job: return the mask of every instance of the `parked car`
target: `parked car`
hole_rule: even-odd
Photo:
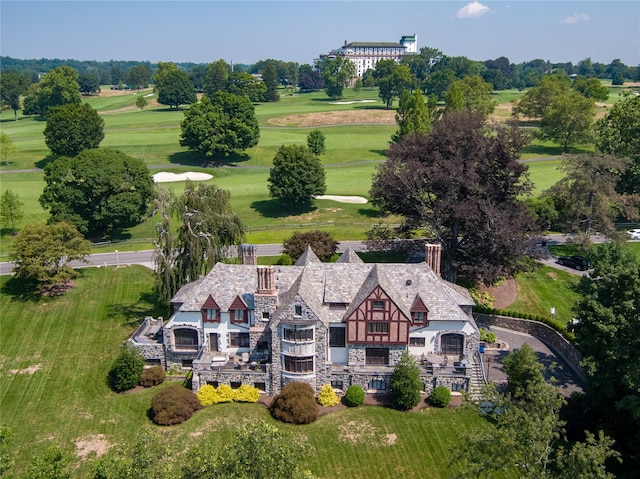
[[[557,262],[558,264],[573,268],[580,271],[584,271],[590,268],[589,262],[583,257],[578,255],[572,256],[562,256],[558,258]]]
[[[628,231],[627,230],[627,234],[629,238],[629,239],[636,240],[640,240],[640,229],[632,229]]]

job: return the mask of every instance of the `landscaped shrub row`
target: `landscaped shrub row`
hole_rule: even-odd
[[[223,384],[215,388],[211,385],[208,384],[201,386],[196,395],[202,406],[208,406],[214,404],[229,402],[243,402],[254,403],[258,401],[260,394],[258,389],[254,387],[246,385],[242,385],[234,391],[229,385]]]
[[[153,422],[160,425],[172,425],[179,424],[187,420],[197,411],[201,408],[198,398],[189,390],[180,385],[176,384],[167,387],[154,396],[152,400],[151,411],[151,417]]]
[[[515,311],[505,310],[500,310],[479,305],[473,307],[473,312],[484,314],[489,314],[515,318],[530,320],[541,322],[549,326],[560,333],[567,339],[571,341],[575,340],[575,335],[567,330],[566,328],[556,324],[548,317]]]

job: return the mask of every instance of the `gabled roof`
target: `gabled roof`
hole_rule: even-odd
[[[348,247],[338,259],[335,263],[363,263],[362,259],[358,256],[354,250]]]
[[[312,263],[321,263],[320,259],[316,255],[308,243],[307,246],[304,253],[303,253],[295,264],[295,266],[303,266]]]
[[[399,301],[401,296],[396,289],[393,284],[387,276],[381,264],[374,264],[368,275],[346,312],[344,318],[349,317],[355,310],[361,304],[369,297],[376,287],[380,287],[398,307],[408,319],[410,316],[409,310],[405,302]]]

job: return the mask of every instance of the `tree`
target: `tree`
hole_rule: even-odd
[[[373,75],[375,78],[379,87],[379,95],[383,102],[385,102],[387,108],[390,108],[394,98],[399,97],[403,91],[411,88],[414,81],[408,66],[404,65],[398,65],[393,59],[384,59],[377,62],[375,68]]]
[[[640,371],[636,366],[640,360],[640,337],[637,333],[640,323],[640,262],[625,246],[615,243],[604,243],[595,246],[589,255],[593,272],[581,278],[576,288],[579,297],[572,308],[575,316],[579,321],[575,328],[576,346],[583,356],[582,364],[588,379],[588,397],[594,411],[598,411],[608,428],[620,444],[634,456],[639,452],[640,436]]]
[[[226,85],[226,92],[237,95],[245,95],[253,102],[261,102],[265,100],[265,95],[267,88],[264,82],[245,72],[232,72],[228,77]]]
[[[386,162],[379,166],[374,176],[370,193],[374,203],[385,211],[404,216],[406,228],[427,228],[427,234],[443,245],[443,277],[454,281],[458,272],[471,279],[479,279],[491,283],[517,269],[519,260],[524,253],[527,233],[532,223],[525,204],[518,198],[531,190],[526,167],[518,162],[521,149],[528,141],[527,135],[513,126],[500,126],[490,129],[481,113],[467,112],[449,112],[436,121],[429,135],[410,134],[397,143],[391,145]]]
[[[629,194],[640,194],[640,96],[628,94],[622,100],[615,104],[603,118],[597,121],[595,127],[596,147],[599,151],[620,157],[629,158],[632,162],[630,166],[622,175],[618,187],[618,192]]]
[[[456,110],[456,111],[465,110],[479,112],[486,116],[493,112],[497,103],[492,97],[493,88],[491,84],[486,82],[479,75],[473,75],[454,82],[450,87],[445,96],[446,107],[447,111]]]
[[[182,470],[181,479],[238,478],[267,479],[314,479],[310,472],[301,470],[299,465],[309,450],[308,444],[298,440],[289,433],[263,421],[255,423],[250,423],[242,427],[229,442],[220,449],[212,444],[205,444],[196,448],[190,453],[188,463]]]
[[[24,205],[20,200],[18,195],[11,190],[7,188],[0,197],[0,221],[4,227],[11,226],[12,236],[16,233],[15,223],[23,218],[24,214]]]
[[[9,70],[0,73],[0,98],[3,105],[6,105],[14,111],[14,119],[18,121],[17,112],[21,107],[20,97],[26,92],[29,86],[29,80],[27,76],[15,70]]]
[[[405,351],[396,365],[390,377],[390,391],[393,398],[396,403],[401,409],[406,410],[411,409],[417,405],[420,401],[423,384],[420,375],[420,370],[415,360]]]
[[[570,79],[565,75],[552,75],[543,77],[538,86],[529,89],[514,106],[513,111],[515,116],[522,115],[534,118],[541,118],[549,107],[554,103],[557,98],[569,93],[570,89]]]
[[[432,73],[422,84],[422,88],[425,93],[436,96],[438,100],[444,100],[446,94],[456,79],[455,73],[449,69],[439,70]]]
[[[72,67],[66,66],[61,66],[53,69],[46,74],[39,83],[30,88],[24,100],[24,114],[29,115],[38,115],[46,117],[49,108],[69,104],[75,104],[79,105],[81,102],[80,87],[78,83],[78,73]]]
[[[262,79],[266,87],[266,91],[264,95],[264,100],[268,102],[279,102],[279,94],[277,90],[278,84],[277,74],[275,66],[270,63],[265,65],[264,69],[262,73]]]
[[[154,258],[156,275],[156,286],[159,293],[161,304],[168,306],[172,297],[183,285],[195,280],[202,274],[206,274],[215,263],[229,256],[231,246],[240,244],[244,239],[246,228],[239,217],[232,212],[229,192],[218,188],[214,185],[201,183],[197,185],[187,180],[185,190],[179,199],[175,200],[163,189],[158,189],[158,209],[163,216],[162,224],[158,229],[158,240],[156,241]],[[173,214],[180,220],[177,236],[173,235],[169,222]]]
[[[312,231],[301,232],[297,231],[283,242],[283,253],[289,255],[291,259],[295,262],[301,257],[309,246],[321,261],[328,262],[330,258],[337,253],[338,243],[333,238],[330,233],[320,230],[310,230]]]
[[[559,216],[555,224],[565,232],[576,233],[581,231],[589,234],[600,233],[611,236],[616,234],[614,220],[621,216],[634,220],[638,217],[638,205],[634,198],[617,192],[616,187],[620,177],[629,164],[628,160],[609,155],[593,154],[566,157],[558,169],[564,172],[564,177],[548,190],[542,193],[542,197],[551,197]]]
[[[325,86],[325,90],[328,96],[333,99],[340,99],[343,95],[344,89],[347,85],[350,79],[356,76],[355,64],[345,57],[341,56],[337,56],[334,58],[324,57],[317,63],[317,67],[324,82]]]
[[[597,78],[587,78],[579,75],[572,83],[572,89],[578,92],[586,98],[592,98],[597,101],[606,101],[609,97],[609,92],[605,85]]]
[[[593,99],[586,98],[576,91],[572,91],[560,96],[545,110],[540,123],[539,137],[551,140],[560,144],[566,152],[570,146],[579,143],[588,142],[592,140],[591,130],[595,117],[595,103]]]
[[[180,144],[198,153],[217,162],[233,154],[239,154],[246,149],[257,145],[260,133],[254,107],[247,97],[235,95],[224,92],[217,92],[211,98],[205,97],[185,112],[184,120],[180,123],[182,130]]]
[[[19,477],[19,479],[69,479],[71,475],[69,468],[71,457],[56,446],[51,445],[43,456],[34,458],[28,467]]]
[[[143,88],[147,88],[149,85],[149,80],[151,77],[151,69],[149,65],[145,63],[141,63],[132,67],[129,71],[127,77],[127,84],[133,88],[139,90]]]
[[[0,132],[0,156],[2,159],[3,165],[8,165],[8,159],[9,155],[14,153],[18,150],[15,145],[7,134],[3,132]]]
[[[118,151],[103,149],[83,150],[76,158],[61,157],[50,163],[44,168],[45,186],[39,201],[43,208],[48,209],[51,215],[50,222],[67,221],[75,225],[79,231],[92,237],[119,231],[136,225],[145,217],[148,204],[153,194],[153,182],[148,169],[142,160],[130,157]]]
[[[392,136],[392,142],[398,142],[405,136],[411,133],[427,134],[431,128],[431,122],[436,110],[436,100],[435,96],[429,97],[426,102],[420,90],[416,89],[411,93],[405,90],[400,97],[399,106],[395,117],[400,129]]]
[[[135,479],[158,478],[167,477],[162,475],[165,460],[171,456],[166,447],[161,446],[155,438],[148,434],[142,434],[133,444],[119,445],[110,448],[108,452],[97,459],[92,465],[93,469],[90,479],[120,479],[124,478]]]
[[[161,104],[170,106],[170,108],[177,108],[183,104],[189,104],[193,103],[197,100],[194,86],[189,79],[186,73],[176,69],[167,72],[163,78],[161,84],[157,86],[158,94],[157,101]]]
[[[104,120],[89,104],[85,103],[80,105],[68,104],[63,106],[49,108],[46,126],[44,130],[45,142],[53,154],[60,155],[76,156],[82,151],[86,149],[98,148],[104,137]]]
[[[146,107],[148,103],[144,95],[139,95],[138,96],[136,99],[136,107],[138,107],[140,109],[144,109],[144,107]]]
[[[83,94],[87,94],[88,95],[100,93],[100,80],[98,76],[94,74],[88,73],[83,73],[78,76],[79,91]]]
[[[526,343],[521,347],[511,352],[503,361],[504,371],[508,378],[508,390],[511,395],[516,398],[526,399],[529,393],[545,381],[543,373],[544,367],[539,361],[534,350]]]
[[[228,64],[222,59],[219,60],[208,65],[207,72],[203,81],[203,91],[206,96],[213,97],[218,91],[225,91],[230,68]]]
[[[295,209],[303,207],[309,207],[313,202],[315,196],[325,194],[326,188],[325,171],[318,157],[306,147],[301,145],[292,145],[288,146],[282,145],[273,159],[273,166],[270,170],[268,181],[269,196],[289,204]]]
[[[318,157],[325,153],[326,149],[325,145],[325,141],[326,137],[320,130],[314,128],[307,136],[307,147],[312,153]]]
[[[323,89],[325,85],[320,74],[316,71],[309,71],[300,77],[298,85],[301,91],[313,91]]]
[[[121,347],[119,355],[114,361],[108,374],[109,382],[112,389],[117,392],[125,391],[136,387],[140,382],[144,370],[145,360],[139,349],[125,342]]]
[[[74,226],[68,223],[61,222],[49,225],[27,225],[17,236],[10,254],[11,261],[15,263],[14,272],[16,277],[42,286],[42,290],[53,294],[62,294],[69,281],[78,275],[67,263],[76,260],[84,261],[86,256],[90,253],[90,243],[84,239]]]

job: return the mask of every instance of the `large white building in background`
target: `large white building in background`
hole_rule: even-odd
[[[330,53],[321,57],[328,57],[343,56],[353,62],[356,67],[356,73],[358,77],[362,77],[365,72],[370,69],[375,69],[377,62],[383,59],[391,59],[399,63],[403,56],[410,55],[418,53],[417,40],[417,34],[412,35],[404,35],[398,43],[388,42],[353,42],[349,43],[345,41],[343,46],[330,52]]]

